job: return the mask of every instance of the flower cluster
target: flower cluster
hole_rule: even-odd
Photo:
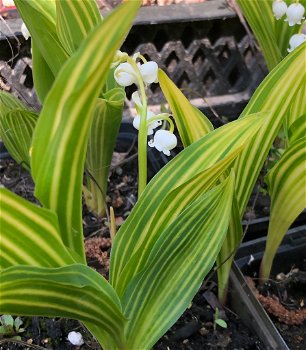
[[[152,61],[146,61],[144,57],[137,52],[132,58],[118,50],[113,63],[112,67],[117,67],[114,72],[114,78],[119,85],[125,87],[136,84],[139,88],[141,84],[144,87],[152,83],[158,83],[158,66],[156,62]],[[172,122],[169,118],[169,114],[165,113],[156,115],[147,109],[142,100],[145,96],[141,95],[142,99],[140,97],[138,91],[137,91],[132,94],[132,99],[135,104],[136,110],[138,114],[135,117],[133,121],[133,125],[138,131],[140,128],[142,114],[146,115],[146,123],[147,135],[154,135],[153,139],[148,142],[149,147],[154,147],[161,152],[168,156],[170,155],[170,150],[176,147],[177,143],[177,139],[173,132],[173,127],[168,130],[159,130],[154,133],[155,129],[162,125],[162,120],[168,120],[172,125]],[[139,58],[142,62],[136,62]]]
[[[272,5],[272,10],[274,15],[277,20],[281,19],[282,17],[286,15],[285,21],[288,22],[288,26],[300,25],[305,18],[304,16],[305,10],[304,6],[297,0],[293,3],[287,7],[287,3],[283,0],[275,0]],[[295,34],[291,37],[289,42],[290,48],[288,48],[288,52],[292,51],[306,40],[306,35],[302,33],[297,33],[299,34]]]

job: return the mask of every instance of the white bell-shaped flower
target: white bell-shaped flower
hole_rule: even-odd
[[[114,73],[114,77],[118,84],[122,86],[129,86],[137,82],[137,81],[134,70],[131,64],[130,64],[126,62],[124,63],[122,63],[116,68]]]
[[[301,20],[304,19],[303,14],[304,16],[305,9],[303,5],[299,3],[292,3],[287,9],[286,13],[287,17],[284,21],[288,21],[289,26],[292,26],[296,24],[301,24]]]
[[[157,83],[158,81],[158,67],[157,63],[153,61],[150,61],[140,65],[139,69],[143,80],[146,84],[150,84],[154,82]]]
[[[28,40],[30,36],[31,36],[29,31],[24,22],[23,22],[21,26],[21,30],[23,37],[24,35],[25,40]]]
[[[290,48],[287,49],[288,52],[294,51],[293,50],[304,42],[306,41],[306,35],[304,34],[295,34],[290,38],[289,42]]]
[[[162,123],[160,120],[156,120],[149,124],[148,126],[147,135],[152,135],[155,128],[159,127]],[[138,131],[140,127],[140,115],[136,115],[136,116],[133,121],[133,125]],[[149,122],[151,118],[155,116],[155,115],[153,112],[149,111],[147,111],[147,122]]]
[[[287,9],[287,5],[285,1],[281,0],[275,0],[272,5],[272,10],[275,17],[278,20],[286,14]]]
[[[69,342],[73,345],[78,346],[82,346],[84,343],[84,341],[81,333],[73,331],[71,332],[69,332],[68,337]]]
[[[149,141],[148,145],[151,147],[155,147],[158,151],[163,152],[165,155],[170,156],[170,150],[176,147],[177,143],[177,139],[175,135],[169,131],[165,130],[158,130],[155,134],[153,140]]]

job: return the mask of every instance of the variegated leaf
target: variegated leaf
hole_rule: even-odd
[[[270,219],[266,245],[264,256],[261,265],[261,277],[265,279],[269,277],[274,257],[281,242],[289,227],[306,206],[306,138],[305,136],[292,143],[272,170],[267,175],[266,180],[268,184],[268,188],[271,199],[271,206]]]
[[[38,118],[38,114],[22,109],[14,109],[1,116],[0,125],[0,135],[8,151],[17,163],[23,165],[26,170],[30,171],[30,149],[32,138],[33,132],[37,122]]]
[[[90,211],[95,213],[98,217],[105,214],[105,203],[106,199],[107,183],[112,156],[121,122],[122,118],[122,112],[125,95],[123,89],[113,89],[104,95],[105,99],[98,98],[90,131],[88,143],[85,167],[88,174],[86,177],[86,188],[84,192],[86,204]]]
[[[25,105],[24,105],[21,101],[11,94],[4,91],[0,91],[0,123],[1,121],[3,116],[8,112],[14,109],[26,109]]]
[[[305,62],[306,42],[297,48],[280,63],[265,79],[256,91],[241,115],[240,120],[252,113],[268,111],[269,115],[257,134],[248,144],[239,157],[235,165],[236,183],[237,198],[239,205],[240,216],[242,217],[258,176],[274,140],[276,137],[291,105],[295,100],[297,94],[305,83],[306,75],[306,71],[301,70]]]
[[[57,29],[57,33],[61,43],[67,52],[71,54],[76,51],[82,41],[90,32],[102,19],[97,4],[96,0],[85,0],[81,1],[69,0],[57,1],[56,6],[57,21],[56,25]]]
[[[208,134],[201,139],[191,145],[184,150],[164,167],[151,181],[148,185],[128,218],[117,233],[114,240],[111,256],[110,276],[112,285],[116,288],[119,282],[121,273],[130,259],[142,245],[145,241],[150,240],[150,233],[149,229],[153,221],[156,210],[160,204],[169,194],[173,190],[213,165],[241,147],[255,134],[262,125],[264,116],[257,115],[253,115],[238,121],[230,123]],[[157,226],[162,223],[154,221]]]
[[[69,55],[60,43],[56,30],[56,0],[35,0],[31,1],[15,0],[15,4],[31,35],[31,36],[35,42],[36,47],[42,56],[55,77],[56,77],[58,73],[68,58]]]
[[[66,245],[77,252],[85,261],[83,244],[81,203],[82,199],[82,180],[89,130],[91,124],[95,103],[106,77],[115,52],[122,42],[131,25],[139,6],[139,1],[125,2],[109,15],[84,41],[59,74],[47,97],[33,136],[32,149],[32,174],[36,184],[35,193],[44,206],[56,212],[58,216],[63,240]]]
[[[94,324],[109,334],[116,344],[119,349],[123,348],[124,336],[124,327],[127,321],[122,313],[120,302],[115,292],[106,280],[96,272],[90,268],[81,264],[76,264],[55,269],[53,268],[45,268],[29,266],[19,266],[8,268],[1,272],[0,276],[1,280],[0,299],[0,313],[24,315],[33,315],[53,317],[64,317],[76,319],[90,324]]]
[[[229,179],[197,199],[181,213],[177,219],[160,235],[151,252],[150,258],[142,271],[132,279],[123,298],[123,304],[125,315],[134,321],[127,323],[127,349],[150,349],[154,344],[176,321],[190,303],[213,264],[220,249],[227,231],[231,212],[232,200],[234,189],[234,178],[233,173]]]
[[[75,260],[70,254],[61,239],[57,217],[54,213],[29,202],[6,189],[0,188],[1,198],[1,202],[0,221],[1,219],[0,232],[1,236],[0,243],[0,265],[1,269],[15,265],[28,265],[48,267],[58,267],[67,264],[72,264]]]
[[[174,117],[177,128],[184,146],[185,147],[189,146],[190,144],[204,136],[206,134],[213,130],[213,126],[207,117],[199,110],[195,107],[191,105],[187,99],[171,80],[163,71],[159,69],[158,78],[160,86],[163,92],[169,105]]]
[[[200,196],[212,188],[220,177],[232,164],[234,160],[243,148],[241,147],[228,154],[225,158],[219,161],[214,165],[194,176],[168,193],[168,194],[158,206],[154,215],[153,213],[153,219],[148,231],[149,233],[143,243],[129,261],[121,273],[119,282],[116,287],[117,292],[119,296],[123,295],[125,289],[132,277],[142,270],[148,261],[152,248],[160,236],[168,226],[170,226],[185,209]]]
[[[34,37],[31,41],[32,57],[32,71],[35,90],[40,102],[43,104],[46,96],[51,88],[55,78],[49,66],[44,58],[40,52],[38,46],[37,47]]]

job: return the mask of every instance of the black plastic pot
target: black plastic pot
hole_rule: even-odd
[[[262,238],[251,241],[242,244],[236,255],[236,261],[232,269],[230,276],[230,291],[229,296],[232,309],[238,314],[241,318],[259,337],[268,349],[283,350],[289,350],[288,346],[276,328],[274,324],[246,282],[244,275],[252,275],[253,271],[258,271],[260,262],[263,256],[265,245],[265,238]],[[288,270],[293,266],[299,266],[301,262],[306,260],[306,225],[289,230],[280,247],[273,263],[272,274]]]
[[[243,229],[245,229],[247,225],[247,233],[244,238],[243,242],[253,241],[259,238],[267,237],[266,236],[268,231],[269,223],[270,219],[269,216],[264,216],[266,217],[262,217],[251,220],[249,223],[245,220],[242,223]],[[296,219],[292,225],[291,225],[290,229],[304,225],[306,225],[306,210],[304,210]]]

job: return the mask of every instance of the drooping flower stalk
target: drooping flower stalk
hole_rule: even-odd
[[[147,99],[146,95],[144,82],[137,64],[132,58],[128,57],[127,62],[133,67],[137,81],[137,84],[140,90],[141,103],[140,114],[140,121],[138,139],[138,168],[139,172],[138,177],[138,199],[144,190],[146,186],[147,182]]]

